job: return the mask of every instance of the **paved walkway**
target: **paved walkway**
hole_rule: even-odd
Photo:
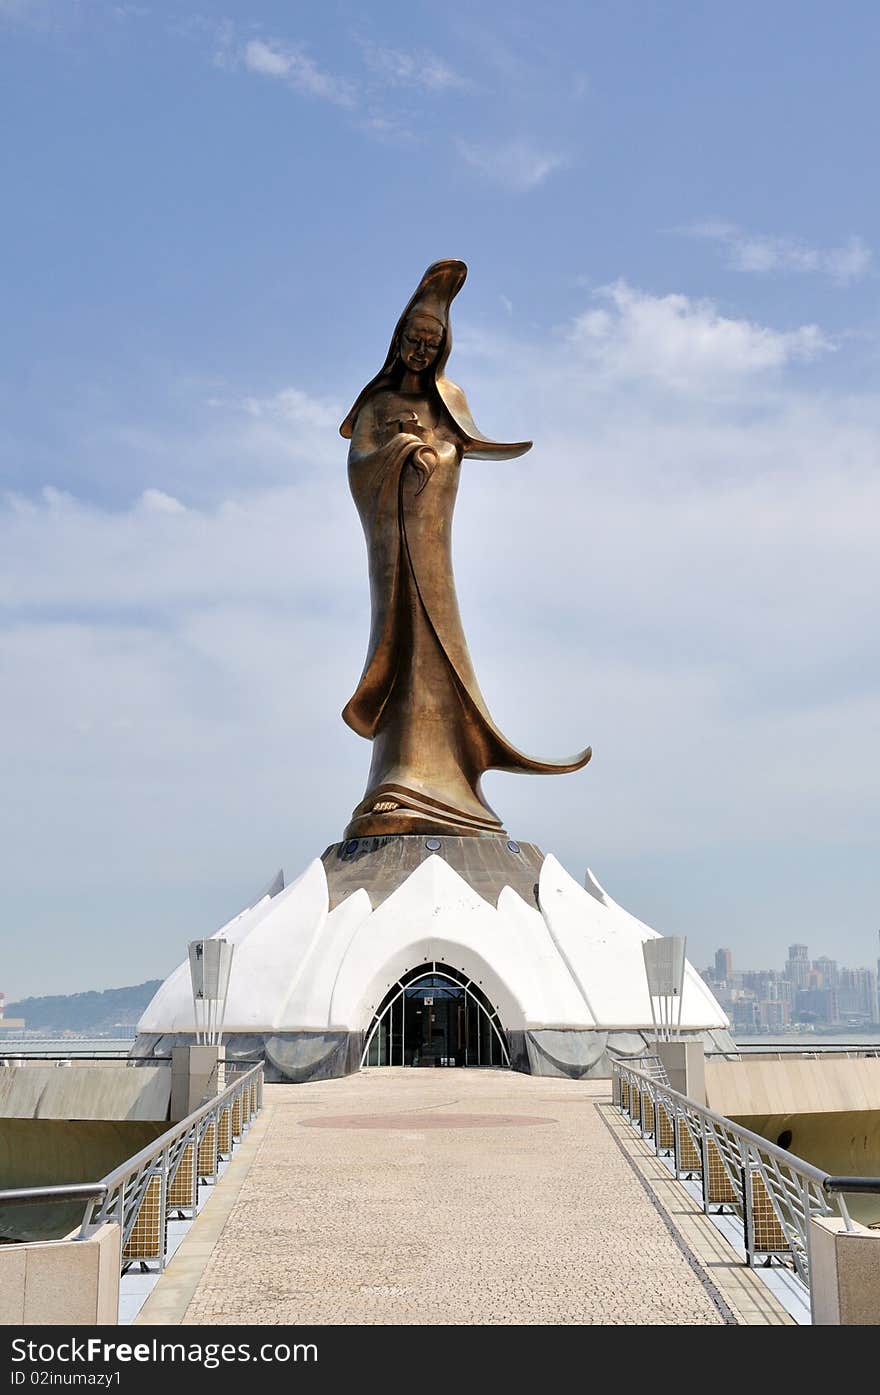
[[[506,1072],[382,1069],[315,1085],[266,1087],[264,1110],[138,1318],[139,1323],[583,1324],[719,1324],[738,1321],[786,1321],[784,1316],[740,1313],[724,1292],[716,1241],[704,1256],[651,1196],[609,1102],[609,1083],[542,1079]]]

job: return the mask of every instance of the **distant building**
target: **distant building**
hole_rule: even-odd
[[[849,970],[844,968],[839,971],[838,977],[837,998],[840,1019],[844,1021],[871,1023],[877,1022],[880,1018],[878,1011],[877,976],[872,969],[862,968]]]
[[[761,1030],[768,1031],[780,1030],[789,1026],[791,1018],[790,1007],[788,1003],[779,999],[765,999],[757,1003],[757,1014],[758,1024]]]
[[[25,1018],[9,1018],[4,1016],[6,999],[5,993],[0,992],[0,1030],[22,1030],[25,1026]]]
[[[743,997],[737,999],[727,1007],[734,1032],[749,1033],[757,1031],[759,1027],[759,1018],[757,1004],[752,997]]]
[[[839,1020],[839,1011],[838,988],[839,979],[837,962],[826,956],[822,956],[813,962],[813,973],[810,978],[816,977],[814,987],[828,991],[829,995],[827,1021],[833,1023]]]
[[[831,1015],[833,1003],[831,990],[812,986],[797,990],[795,1000],[795,1015],[798,1020],[817,1023],[829,1023],[835,1020]]]
[[[794,944],[789,947],[789,955],[784,973],[785,977],[798,989],[805,989],[809,987],[809,979],[811,968],[807,945]]]
[[[880,1002],[877,997],[880,974],[865,968],[847,969],[825,954],[810,962],[808,946],[794,943],[788,947],[788,957],[783,972],[771,969],[746,969],[734,972],[731,951],[723,947],[716,951],[713,963],[702,975],[730,1017],[733,1030],[742,1033],[772,1033],[790,1029],[799,1021],[823,1027],[843,1026],[860,1027],[880,1022]]]

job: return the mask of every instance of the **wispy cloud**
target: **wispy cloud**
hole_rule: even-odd
[[[405,51],[362,38],[359,42],[367,66],[387,83],[398,86],[411,87],[430,92],[440,92],[471,87],[471,83],[436,55],[427,51]]]
[[[258,76],[281,82],[301,95],[347,108],[355,107],[358,88],[350,80],[323,69],[311,55],[304,44],[256,38],[241,42],[231,21],[224,21],[216,31],[213,58],[215,66],[229,70],[242,69]]]
[[[529,140],[516,140],[502,144],[475,143],[459,138],[458,148],[465,161],[491,180],[514,192],[526,193],[542,184],[548,176],[564,167],[569,162],[563,153],[539,148]]]
[[[825,275],[835,282],[844,285],[865,276],[871,268],[872,251],[860,236],[852,235],[840,246],[824,249],[813,247],[798,239],[759,233],[750,233],[735,224],[717,221],[707,221],[678,229],[683,235],[716,242],[724,248],[728,265],[736,270],[754,273],[787,272]]]
[[[245,45],[243,53],[244,66],[248,71],[271,78],[280,79],[302,95],[329,101],[341,106],[350,107],[355,103],[356,89],[350,81],[321,69],[303,46],[253,39]]]
[[[362,130],[372,138],[384,144],[399,146],[416,144],[421,138],[404,117],[393,115],[381,110],[372,110],[364,117],[360,124]]]

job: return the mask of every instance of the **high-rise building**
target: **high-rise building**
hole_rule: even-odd
[[[794,944],[789,947],[789,956],[786,964],[785,977],[798,989],[804,989],[808,987],[811,969],[807,945]]]
[[[838,983],[839,979],[837,962],[826,956],[820,956],[813,964],[813,971],[811,978],[815,975],[816,981],[815,986],[826,991],[828,995],[827,1021],[836,1022],[839,1018]]]
[[[873,970],[865,968],[851,969],[844,968],[839,971],[837,993],[840,1018],[872,1022],[878,1021],[877,976]]]
[[[732,953],[730,949],[724,948],[718,948],[715,954],[715,978],[719,981],[731,982],[733,969]]]

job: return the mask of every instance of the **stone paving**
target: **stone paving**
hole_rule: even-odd
[[[308,1086],[266,1086],[263,1113],[245,1144],[238,1178],[223,1204],[223,1183],[193,1229],[193,1255],[174,1258],[138,1320],[150,1322],[294,1324],[720,1324],[736,1320],[709,1275],[651,1199],[609,1120],[609,1082],[545,1079],[498,1071],[382,1069]]]

